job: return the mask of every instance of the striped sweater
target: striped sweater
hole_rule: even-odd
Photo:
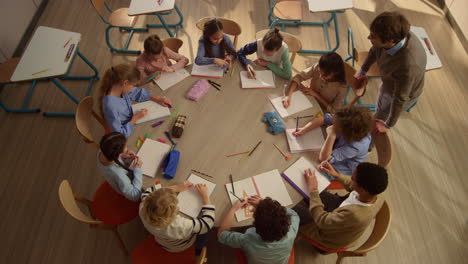
[[[194,244],[197,235],[207,233],[213,227],[215,218],[215,205],[203,205],[201,209],[201,215],[196,219],[183,216],[179,213],[171,224],[163,228],[153,227],[146,219],[145,213],[142,209],[143,202],[142,204],[141,202],[139,214],[144,226],[155,238],[156,242],[170,252],[180,252],[190,247]],[[148,195],[161,187],[153,186],[143,192],[141,197],[142,203]]]

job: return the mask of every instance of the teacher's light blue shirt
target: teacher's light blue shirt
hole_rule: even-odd
[[[150,93],[146,89],[134,87],[129,94],[123,94],[122,97],[118,97],[110,95],[104,95],[102,101],[104,117],[112,132],[121,132],[127,139],[134,130],[134,125],[129,122],[133,116],[132,105],[132,101],[141,102],[150,100]]]
[[[266,242],[256,233],[256,229],[254,227],[247,229],[245,233],[226,231],[222,232],[219,238],[219,242],[234,248],[242,248],[248,260],[248,264],[284,264],[288,263],[290,255],[299,226],[299,217],[296,212],[291,209],[287,208],[287,213],[291,218],[289,230],[288,232],[281,240],[273,242]]]
[[[334,167],[336,171],[347,175],[351,175],[356,167],[361,163],[365,161],[367,156],[369,147],[371,140],[371,136],[369,135],[358,141],[350,142],[346,141],[340,133],[338,132],[334,143],[330,161],[329,160],[330,164]],[[328,113],[324,115],[324,122],[326,126],[332,125],[332,115]]]

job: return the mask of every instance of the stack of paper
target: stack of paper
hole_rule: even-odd
[[[432,43],[429,38],[427,33],[424,28],[419,27],[411,26],[410,30],[415,34],[421,43],[426,53],[427,57],[426,70],[436,69],[437,68],[441,68],[442,64],[438,56]]]
[[[280,175],[278,170],[273,170],[243,180],[234,182],[234,193],[240,198],[246,200],[249,196],[258,195],[264,198],[269,197],[277,201],[284,206],[288,206],[292,204],[292,201]],[[236,212],[236,218],[238,222],[251,218],[253,215],[251,206],[246,206],[246,207]],[[233,205],[238,200],[231,192],[233,191],[231,183],[225,185],[230,199]]]
[[[208,181],[192,173],[187,180],[194,184],[190,189],[182,192],[178,196],[178,201],[179,201],[178,205],[181,212],[191,217],[195,218],[199,215],[203,202],[201,197],[198,191],[195,186],[195,184],[206,184],[210,196],[217,185]]]
[[[318,189],[319,193],[326,189],[331,182],[317,170],[310,161],[303,157],[299,159],[285,171],[280,175],[286,180],[305,198],[308,200],[310,199],[309,193],[307,185],[305,181],[304,173],[306,169],[310,169],[315,172],[318,184]]]
[[[267,88],[275,88],[274,76],[271,70],[265,70],[263,71],[255,71],[256,77],[255,79],[250,79],[247,75],[247,71],[241,71],[240,74],[241,80],[241,84],[243,89]]]
[[[158,169],[161,165],[161,163],[166,156],[169,151],[171,147],[169,145],[161,143],[157,141],[147,138],[139,150],[137,154],[139,158],[143,163],[141,168],[144,175],[151,177],[155,177]]]
[[[222,68],[215,64],[205,65],[198,65],[194,63],[193,66],[191,74],[193,76],[203,77],[212,78],[222,78],[224,74],[224,70]]]
[[[188,77],[190,76],[189,72],[184,69],[180,69],[174,72],[165,72],[161,73],[161,77],[157,79],[153,79],[153,82],[156,84],[164,91]]]
[[[322,131],[320,127],[318,127],[308,132],[301,136],[297,137],[292,134],[295,132],[295,128],[286,129],[285,133],[286,133],[287,138],[291,154],[292,153],[304,152],[311,151],[319,151],[324,143],[324,137]]]
[[[147,109],[148,111],[147,115],[142,118],[142,119],[138,120],[136,124],[140,124],[149,121],[165,117],[170,116],[170,112],[169,108],[162,106],[159,104],[153,101],[149,100],[150,101],[140,102],[142,103],[133,104],[132,107],[133,113],[137,113],[143,109]]]
[[[271,99],[270,100],[273,105],[282,118],[284,118],[288,117],[297,113],[313,107],[312,103],[309,100],[301,91],[295,91],[292,95],[291,100],[291,104],[288,108],[284,108],[282,101],[283,97],[278,97]]]

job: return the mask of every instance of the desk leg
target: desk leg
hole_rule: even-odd
[[[79,101],[55,78],[51,78],[50,80],[64,93],[71,99],[74,103],[79,104]],[[73,113],[60,113],[44,112],[43,115],[47,117],[73,117],[76,115]]]
[[[7,106],[0,100],[0,107],[4,109],[6,112],[17,113],[36,113],[40,112],[40,109],[38,108],[29,109],[27,108],[28,106],[34,90],[37,80],[33,80],[31,85],[26,96],[22,106],[20,109],[14,109]],[[12,83],[0,83],[0,84],[6,86],[4,85],[11,84]]]
[[[183,15],[177,5],[175,3],[174,7],[179,17],[179,22],[175,24],[167,24],[164,18],[165,15],[168,15],[172,13],[172,11],[168,12],[160,13],[156,13],[153,15],[157,16],[161,23],[162,24],[147,24],[148,29],[149,28],[165,28],[170,37],[176,37],[179,27],[183,27]],[[171,31],[171,28],[174,28],[174,32]]]
[[[86,96],[88,96],[91,90],[92,86],[94,80],[99,80],[98,70],[78,49],[77,51],[77,55],[93,70],[94,74],[95,75],[83,76],[69,76],[68,73],[64,76],[60,77],[61,80],[89,80],[87,89],[85,95]],[[74,62],[74,61],[70,64],[70,70],[72,66]]]

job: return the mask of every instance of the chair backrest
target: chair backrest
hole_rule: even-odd
[[[218,19],[222,24],[224,33],[234,36],[233,45],[234,45],[234,49],[237,49],[237,45],[238,37],[242,32],[241,26],[236,22],[230,19],[224,18],[218,18]],[[211,19],[215,18],[213,17],[205,17],[196,22],[196,26],[201,30],[203,30],[204,24]]]
[[[375,222],[373,230],[371,234],[365,243],[357,249],[353,251],[356,253],[365,253],[370,251],[376,248],[385,238],[388,232],[391,222],[391,212],[387,202],[385,200],[383,204],[375,218]]]
[[[16,68],[18,63],[19,63],[20,59],[19,57],[15,57],[10,59],[9,59],[5,62],[1,64],[0,65],[0,83],[7,83],[11,81],[10,79],[14,72]]]
[[[183,41],[177,38],[167,38],[162,41],[164,45],[173,51],[177,53],[178,53],[180,48],[183,44]]]
[[[365,80],[362,84],[362,86],[356,89],[354,89],[353,84],[354,77],[353,77],[356,72],[356,69],[352,67],[352,66],[345,62],[344,63],[345,71],[346,83],[347,87],[352,89],[355,96],[353,100],[350,101],[349,105],[354,105],[360,97],[364,96],[364,95],[366,91],[367,84],[367,80]]]
[[[101,224],[102,222],[94,219],[82,212],[82,211],[78,206],[76,202],[75,196],[68,181],[63,179],[59,187],[59,198],[63,207],[72,217],[81,222],[89,224]]]
[[[377,152],[378,162],[379,165],[386,168],[390,164],[392,157],[392,145],[388,134],[386,133],[377,133],[372,135],[372,141],[375,147]]]
[[[95,9],[100,15],[103,15],[102,11],[102,7],[104,4],[105,0],[90,0],[92,5]]]
[[[94,140],[91,131],[91,117],[94,117],[103,127],[105,131],[106,125],[104,119],[93,110],[93,97],[88,96],[83,99],[79,103],[76,111],[75,120],[76,127],[86,143],[91,144],[96,148],[99,149],[98,141]]]
[[[280,32],[284,39],[283,40],[288,46],[289,50],[291,54],[291,58],[290,59],[292,65],[293,63],[296,55],[302,48],[302,44],[300,40],[300,39],[293,35],[286,32]],[[265,29],[267,30],[263,30],[256,33],[256,39],[259,39],[264,37],[270,30],[271,29]]]

